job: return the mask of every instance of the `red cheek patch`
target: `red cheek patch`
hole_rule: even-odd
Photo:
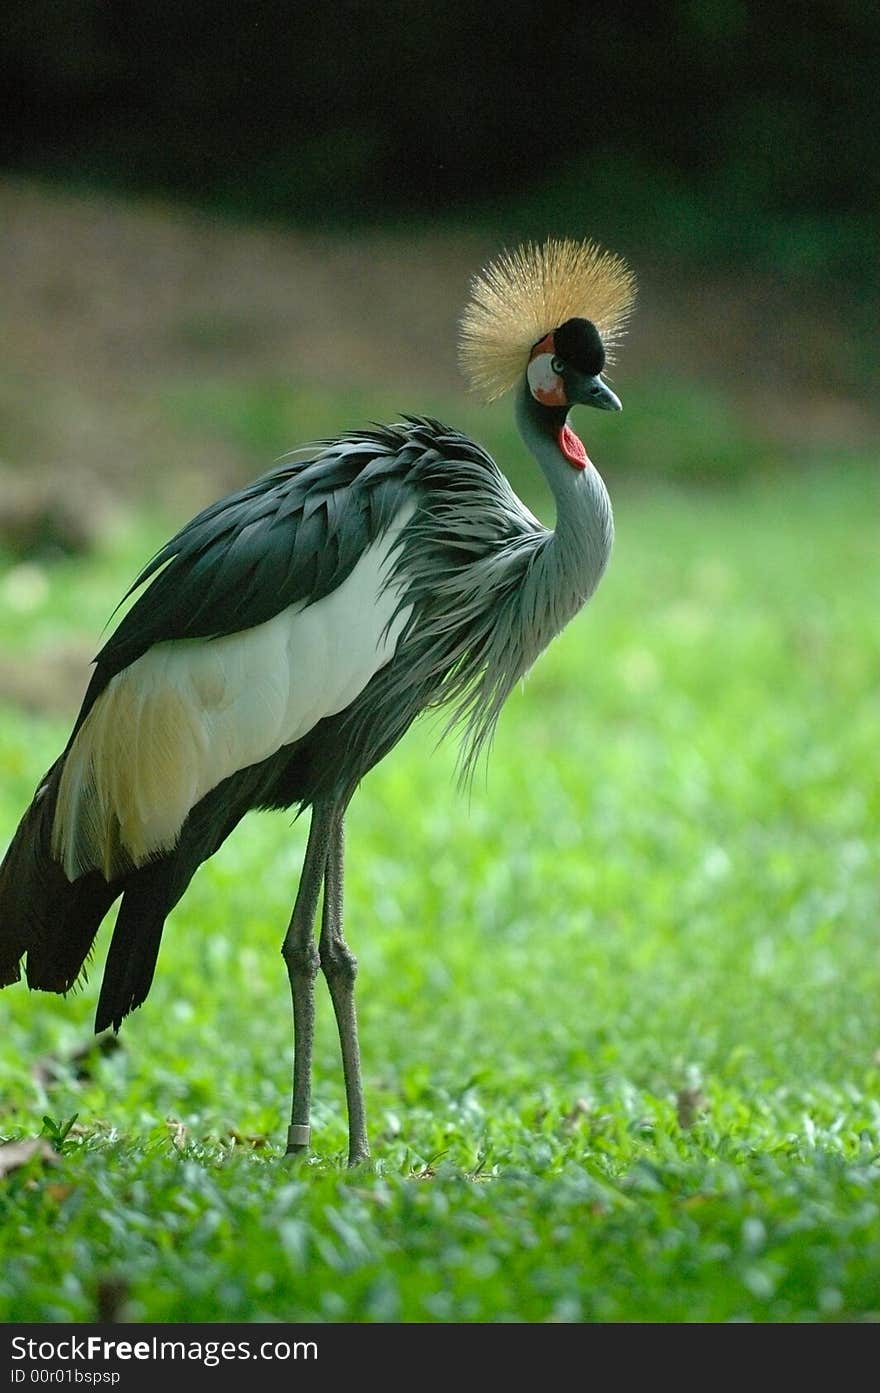
[[[566,424],[560,430],[558,436],[558,443],[561,451],[572,467],[583,471],[590,463],[584,444],[571,428]]]
[[[564,386],[560,379],[556,379],[557,385],[550,387],[538,387],[533,390],[533,394],[537,400],[546,406],[563,406],[568,404]]]
[[[555,342],[553,332],[548,334],[533,347],[530,354],[530,361],[540,355],[546,353],[552,355],[555,353]]]

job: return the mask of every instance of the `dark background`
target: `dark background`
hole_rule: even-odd
[[[856,0],[827,0],[771,6],[751,0],[681,0],[627,5],[511,0],[507,3],[293,3],[184,4],[177,0],[15,0],[4,7],[2,58],[7,114],[0,131],[0,161],[7,169],[138,191],[169,194],[230,211],[315,225],[473,216],[532,226],[546,221],[632,237],[701,264],[718,260],[770,267],[804,281],[834,275],[857,287],[877,284],[879,7]]]

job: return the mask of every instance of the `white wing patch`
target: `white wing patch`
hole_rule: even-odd
[[[310,605],[293,605],[262,625],[217,639],[180,640],[157,644],[109,682],[85,720],[64,763],[53,829],[53,851],[71,881],[92,869],[100,869],[107,879],[173,848],[188,813],[203,796],[230,775],[264,759],[308,733],[321,719],[344,709],[392,657],[410,608],[394,617],[402,588],[386,584],[389,550],[416,507],[412,501],[402,508],[381,540],[367,549],[345,581],[326,597]]]

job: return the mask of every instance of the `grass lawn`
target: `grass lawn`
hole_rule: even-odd
[[[829,460],[737,486],[614,488],[618,542],[601,591],[509,701],[490,759],[468,799],[454,789],[454,749],[423,724],[366,780],[349,813],[348,936],[360,960],[359,1005],[373,1165],[346,1172],[344,1098],[330,1003],[320,978],[312,1157],[292,1165],[281,1160],[289,1104],[290,1006],[281,949],[306,832],[283,815],[252,815],[198,877],[169,923],[150,1001],[123,1025],[118,1047],[78,1064],[75,1053],[89,1041],[107,927],[87,987],[67,1000],[13,988],[0,995],[0,1140],[51,1134],[55,1146],[0,1179],[0,1318],[10,1321],[92,1320],[108,1306],[133,1321],[855,1321],[880,1319],[880,999],[878,995],[877,790],[880,560],[877,475],[866,465]],[[73,633],[92,642],[125,584],[165,529],[142,527],[110,538],[98,557],[0,577],[5,649],[25,654]],[[0,844],[7,838],[70,723],[6,707],[0,719]]]

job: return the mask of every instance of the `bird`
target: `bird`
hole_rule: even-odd
[[[286,809],[310,815],[304,858],[282,951],[289,981],[293,1021],[291,1113],[285,1155],[309,1151],[316,976],[323,972],[337,1023],[348,1119],[348,1164],[370,1158],[355,1007],[357,961],[343,934],[344,820],[351,798],[366,774],[394,748],[421,712],[436,711],[460,740],[457,772],[466,784],[492,737],[506,699],[542,652],[594,593],[609,560],[614,531],[608,490],[569,419],[575,405],[618,411],[622,403],[603,376],[635,303],[635,275],[624,259],[589,239],[552,237],[502,250],[473,277],[459,325],[458,358],[471,389],[488,403],[513,390],[518,432],[554,496],[556,526],[548,528],[522,503],[494,459],[475,440],[429,416],[405,415],[393,423],[354,429],[289,453],[261,478],[205,507],[148,561],[116,609],[129,604],[96,657],[82,704],[63,752],[40,780],[0,865],[0,987],[26,978],[29,988],[66,995],[86,975],[99,927],[118,899],[95,1015],[95,1032],[115,1029],[150,993],[166,919],[184,895],[197,869],[219,849],[250,809]]]

